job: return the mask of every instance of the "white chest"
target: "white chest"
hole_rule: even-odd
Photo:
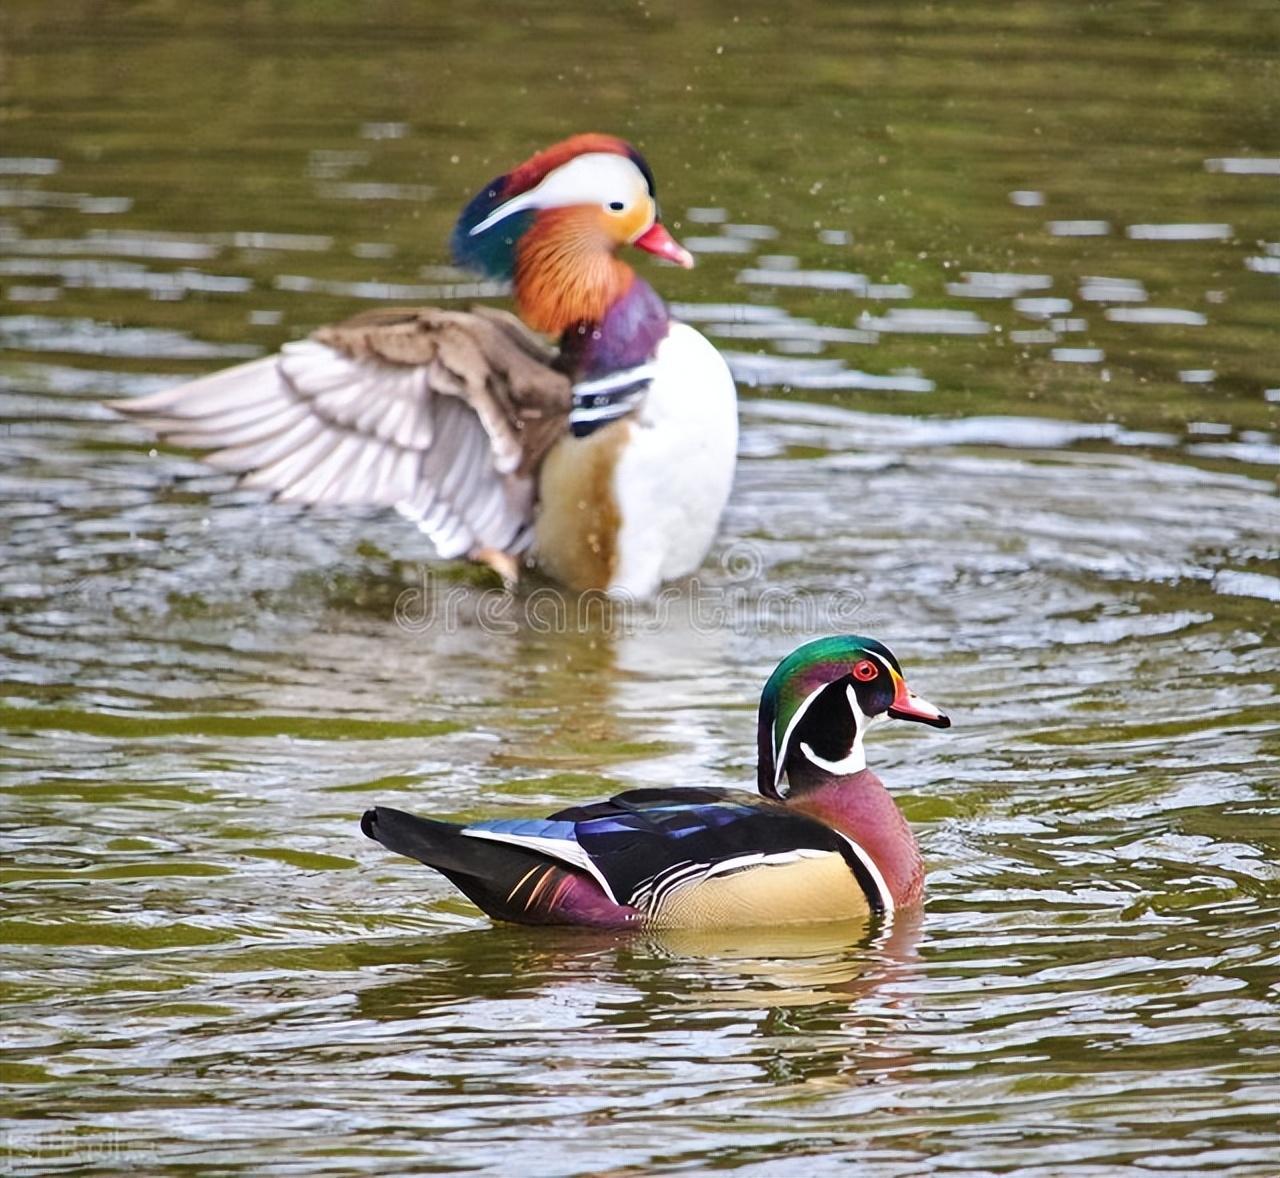
[[[609,590],[641,598],[651,596],[662,582],[691,574],[700,566],[713,540],[732,485],[737,447],[736,391],[727,364],[714,347],[695,329],[677,322],[659,348],[654,361],[656,373],[614,470],[613,491],[620,523],[616,543],[616,564]]]

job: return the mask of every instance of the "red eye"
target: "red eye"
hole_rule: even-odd
[[[869,660],[863,660],[855,664],[852,670],[852,674],[857,680],[865,682],[875,679],[880,672],[873,662]]]

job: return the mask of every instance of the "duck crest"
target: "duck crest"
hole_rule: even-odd
[[[468,202],[455,225],[450,243],[454,264],[500,281],[510,281],[515,277],[518,244],[534,223],[536,212],[531,209],[516,212],[481,231],[476,231],[501,205],[537,186],[553,171],[578,156],[589,153],[620,155],[631,160],[643,175],[652,194],[654,182],[648,164],[628,143],[614,136],[598,133],[586,133],[573,136],[539,152],[509,172],[494,178]]]
[[[628,158],[639,168],[652,192],[654,188],[654,178],[646,161],[631,145],[616,136],[595,132],[588,132],[572,136],[537,153],[503,177],[508,186],[503,195],[504,200],[536,186],[551,172],[577,156],[590,153],[615,154]]]

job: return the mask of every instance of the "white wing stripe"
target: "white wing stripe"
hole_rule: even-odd
[[[619,903],[608,882],[587,853],[576,841],[491,831],[474,828],[464,828],[462,835],[523,847],[587,872],[595,879],[612,902]]]

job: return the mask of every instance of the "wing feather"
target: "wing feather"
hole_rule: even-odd
[[[575,841],[587,852],[620,901],[653,915],[680,890],[726,874],[838,853],[844,858],[874,911],[893,911],[880,873],[868,871],[866,854],[841,833],[777,802],[732,790],[684,788],[673,790],[632,790],[602,802],[563,810],[551,816],[553,823],[573,822]]]
[[[206,451],[209,464],[241,474],[243,483],[300,503],[383,505],[394,507],[416,522],[445,556],[463,555],[483,546],[513,553],[530,531],[536,471],[554,441],[565,433],[573,397],[568,379],[552,367],[555,354],[511,316],[479,307],[471,312],[390,309],[373,311],[284,346],[279,353],[145,397],[111,404],[177,445]]]

